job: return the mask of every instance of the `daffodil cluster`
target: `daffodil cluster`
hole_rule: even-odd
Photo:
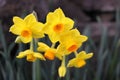
[[[79,31],[75,28],[73,28],[74,24],[74,21],[71,19],[65,16],[60,7],[53,12],[49,12],[46,18],[46,23],[42,24],[44,23],[38,21],[36,15],[33,14],[35,13],[32,13],[28,15],[23,19],[17,16],[13,17],[13,21],[14,23],[10,28],[10,32],[11,32],[16,35],[17,35],[17,37],[15,41],[17,43],[23,42],[24,43],[30,43],[30,48],[24,51],[22,51],[18,54],[17,58],[21,58],[26,57],[27,59],[27,61],[33,62],[37,59],[44,60],[48,59],[49,60],[54,60],[55,58],[59,58],[57,59],[61,60],[61,65],[58,70],[58,71],[60,77],[64,77],[66,73],[66,68],[69,67],[74,67],[79,68],[85,65],[86,63],[86,59],[88,59],[92,57],[93,55],[93,53],[91,53],[87,54],[85,51],[77,52],[78,50],[87,39],[87,36],[81,35]],[[52,45],[50,46],[48,46],[48,44],[41,42],[37,42],[37,48],[38,49],[34,50],[33,41],[35,39],[40,39],[46,37],[46,35],[48,36],[50,41],[51,41]],[[75,53],[75,58],[70,59],[67,64],[66,62],[65,60],[68,55]],[[57,42],[57,46],[56,44]]]

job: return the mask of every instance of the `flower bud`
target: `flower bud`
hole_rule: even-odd
[[[60,66],[58,70],[59,76],[60,77],[64,77],[66,73],[66,67],[64,66]]]

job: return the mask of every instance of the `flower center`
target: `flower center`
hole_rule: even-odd
[[[76,51],[78,48],[76,44],[74,44],[70,46],[67,50],[71,52]]]
[[[27,61],[28,61],[32,62],[36,60],[36,58],[32,55],[34,54],[28,54],[27,57]]]
[[[44,55],[47,59],[52,60],[54,60],[55,56],[53,51],[47,50]]]
[[[32,32],[29,30],[24,30],[21,32],[21,36],[26,37],[27,37],[31,36]]]
[[[76,64],[76,67],[80,67],[79,68],[84,66],[86,63],[84,60],[80,59],[79,58]]]
[[[53,30],[57,33],[62,32],[64,27],[64,25],[62,24],[58,24],[54,26]]]

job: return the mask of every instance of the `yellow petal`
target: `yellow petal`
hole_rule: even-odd
[[[64,66],[60,66],[58,70],[59,77],[64,77],[66,73],[66,67]]]
[[[77,58],[72,58],[74,59],[69,60],[67,67],[74,67],[78,68],[82,67],[86,64],[85,60]]]
[[[20,35],[24,28],[19,26],[18,24],[18,26],[14,25],[13,24],[10,28],[10,32],[11,32],[16,35]]]
[[[64,55],[68,55],[69,53],[65,48],[64,46],[60,44],[57,48],[55,56],[59,59],[62,60]]]
[[[48,34],[53,32],[52,29],[54,25],[54,24],[47,22],[46,22],[42,30],[43,30],[45,34]]]
[[[35,15],[34,17],[34,13],[33,15],[32,13],[28,15],[24,18],[24,20],[28,26],[28,23],[30,25],[32,23],[37,21]]]
[[[57,53],[59,53],[59,55],[64,56],[65,55],[69,55],[71,53],[69,52],[68,52],[64,45],[60,44],[57,48],[56,54]]]
[[[73,30],[67,31],[66,32],[61,34],[60,39],[60,43],[61,43],[67,46],[69,44],[74,41],[74,38],[75,40],[77,36],[78,37],[80,35],[79,32],[74,29]]]
[[[91,58],[93,55],[93,53],[88,53],[87,55],[85,51],[83,51],[79,52],[79,54],[77,56],[78,58],[86,60],[87,59]]]
[[[55,56],[56,57],[60,60],[62,60],[63,59],[63,55],[59,54],[61,53],[56,53]]]
[[[14,25],[11,26],[10,31],[11,32],[15,34],[19,35],[21,32],[26,26],[26,25],[23,19],[20,18],[16,16],[14,17],[13,18]]]
[[[65,18],[65,16],[62,10],[62,9],[59,8],[57,9],[53,12],[49,12],[47,16],[47,22],[52,22],[53,23],[54,22],[55,23],[59,21],[63,21],[60,19]]]
[[[19,56],[15,56],[18,58],[22,58],[26,56],[27,54],[25,52],[21,52],[17,55]]]
[[[54,13],[54,14],[59,15],[57,16],[61,19],[65,17],[65,16],[61,8],[59,8],[55,10]]]
[[[80,68],[84,66],[86,64],[85,60],[79,59],[77,61],[76,59],[76,64],[74,65],[76,68]]]
[[[51,33],[48,35],[50,40],[51,40],[52,43],[57,43],[55,42],[59,41],[60,37],[59,39],[59,35],[58,35],[54,33],[55,34]]]
[[[74,25],[74,21],[71,19],[67,17],[62,20],[62,21],[65,27],[64,26],[64,31],[72,29]]]
[[[62,10],[62,9],[59,8],[57,9],[53,12],[49,12],[47,16],[47,22],[51,22],[49,23],[53,22],[52,23],[54,22],[55,23],[59,21],[66,16],[64,14]]]
[[[80,42],[84,42],[89,38],[87,36],[81,35],[79,36]]]
[[[42,54],[38,53],[34,53],[33,55],[35,55],[33,56],[41,60],[45,60],[44,56]]]
[[[44,37],[44,32],[43,34],[44,30],[43,32],[42,30],[44,26],[42,23],[38,22],[35,22],[31,24],[30,27],[29,27],[32,32],[32,36],[35,38],[40,38]]]
[[[24,37],[20,36],[20,38],[23,43],[27,43],[31,41],[32,40],[32,36]]]
[[[58,22],[59,19],[57,14],[53,13],[54,12],[49,12],[47,16],[47,20],[46,20],[48,24],[49,22],[49,24],[54,22],[54,23]]]
[[[76,62],[76,58],[74,58],[70,60],[69,61],[67,65],[67,67],[73,67],[74,66]]]
[[[13,20],[14,24],[24,24],[24,20],[19,17],[15,16],[14,18],[13,16]]]
[[[44,52],[50,48],[47,44],[40,42],[38,42],[38,46],[37,50],[43,52]]]

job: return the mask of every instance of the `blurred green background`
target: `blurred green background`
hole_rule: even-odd
[[[120,1],[118,0],[0,0],[0,80],[120,80],[120,28]],[[85,45],[78,50],[84,50],[88,52],[92,52],[95,54],[94,55],[91,59],[87,61],[87,65],[82,68],[78,69],[74,68],[69,68],[68,67],[66,76],[63,78],[59,78],[57,70],[60,65],[60,62],[57,58],[53,61],[40,61],[38,60],[34,63],[27,62],[25,59],[16,59],[16,56],[19,52],[28,48],[28,45],[20,44],[15,44],[14,41],[16,36],[10,33],[9,34],[9,29],[12,24],[13,24],[12,20],[13,16],[18,16],[23,17],[30,13],[34,10],[37,14],[38,16],[38,20],[43,22],[44,24],[46,16],[49,11],[53,11],[58,7],[62,8],[66,16],[72,18],[75,22],[75,27],[78,28],[81,33],[88,36],[89,38],[87,42],[83,44]],[[49,44],[50,42],[45,38],[41,40]],[[72,55],[71,55],[67,58],[69,59]]]

